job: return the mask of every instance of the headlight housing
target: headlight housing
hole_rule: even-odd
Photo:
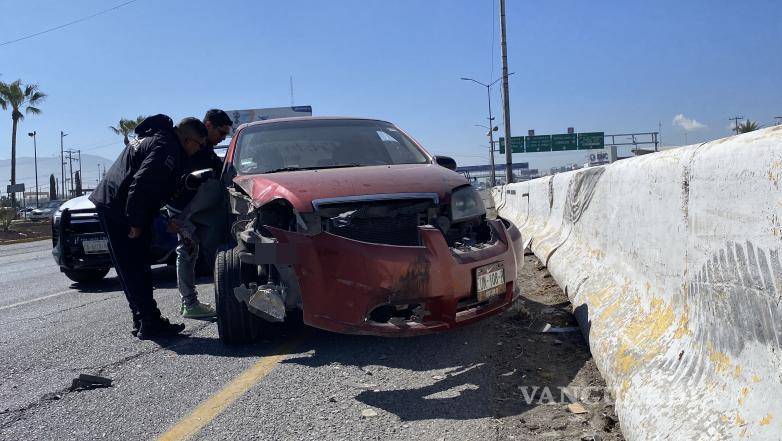
[[[460,188],[454,191],[451,198],[451,221],[456,222],[475,217],[485,215],[486,211],[483,201],[480,195],[474,187],[468,185]]]

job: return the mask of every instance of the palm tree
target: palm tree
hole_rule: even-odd
[[[757,122],[753,122],[753,121],[748,120],[743,123],[738,125],[738,133],[740,134],[747,133],[753,131],[754,131],[760,128],[760,126]]]
[[[129,136],[134,130],[145,118],[144,116],[139,116],[135,119],[131,119],[121,118],[117,126],[108,126],[115,134],[122,135],[124,143],[127,146],[129,143]]]
[[[18,122],[24,119],[24,114],[31,114],[36,115],[42,112],[37,106],[43,102],[47,95],[38,90],[38,85],[34,84],[23,84],[19,79],[10,83],[0,82],[0,106],[4,109],[11,107],[12,125],[11,171],[11,185],[16,185],[16,139]],[[12,202],[15,207],[15,194],[12,194]]]

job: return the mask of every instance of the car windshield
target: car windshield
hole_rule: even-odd
[[[53,209],[60,208],[58,207],[62,204],[61,203],[60,201],[49,201],[46,206],[41,208]]]
[[[405,135],[391,124],[372,120],[306,120],[264,124],[248,127],[241,132],[234,161],[238,173],[247,174],[326,168],[423,163],[429,162],[427,156]]]

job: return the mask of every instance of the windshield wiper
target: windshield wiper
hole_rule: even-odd
[[[303,167],[285,167],[271,170],[263,173],[271,173],[291,171],[309,170],[326,169],[338,168],[359,167],[363,164],[353,163],[348,164],[332,165],[317,166]]]

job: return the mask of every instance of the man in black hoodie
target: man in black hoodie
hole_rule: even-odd
[[[111,257],[133,315],[134,334],[143,339],[174,335],[184,330],[184,324],[172,324],[161,315],[153,296],[152,275],[150,265],[149,249],[153,233],[152,228],[154,219],[163,205],[175,191],[185,171],[185,159],[195,154],[204,142],[207,132],[203,123],[195,118],[185,118],[175,127],[168,116],[160,114],[144,119],[135,130],[138,139],[132,141],[123,151],[89,198],[95,205],[104,231],[107,235]]]

